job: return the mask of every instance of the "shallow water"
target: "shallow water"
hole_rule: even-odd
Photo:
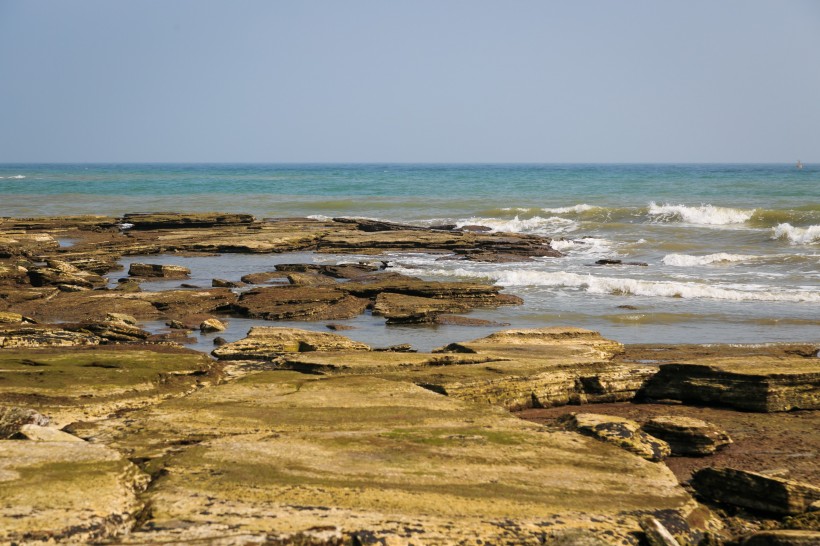
[[[480,280],[496,283],[525,299],[524,306],[473,312],[473,316],[529,327],[568,324],[596,329],[623,342],[746,342],[820,339],[820,165],[807,165],[800,171],[792,165],[0,165],[0,216],[104,214],[159,210],[249,212],[260,218],[275,216],[360,216],[425,225],[448,223],[485,225],[495,230],[548,235],[565,257],[538,259],[520,264],[487,264],[440,260],[441,255],[393,254],[385,257],[397,271],[426,278]],[[187,265],[195,271],[189,283],[208,287],[212,278],[235,280],[247,273],[269,270],[278,262],[374,260],[373,256],[336,256],[303,254],[208,258],[152,257],[139,260]],[[412,341],[432,346],[485,334],[479,329],[452,327],[385,328],[378,319],[364,317],[349,334],[381,346]],[[594,266],[599,259],[645,262],[647,266]],[[145,284],[147,290],[179,286],[177,280]]]

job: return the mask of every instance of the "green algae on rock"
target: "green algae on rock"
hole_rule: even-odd
[[[55,541],[59,543],[86,543],[108,538],[128,531],[134,524],[136,514],[143,508],[136,495],[147,485],[148,478],[137,467],[110,448],[85,442],[46,442],[18,440],[2,440],[0,444],[0,542],[25,544]]]
[[[554,432],[519,420],[500,410],[444,397],[411,384],[366,376],[312,376],[286,371],[262,372],[134,412],[113,445],[139,458],[162,457],[163,470],[144,497],[151,507],[150,518],[126,539],[133,542],[166,536],[222,536],[228,530],[284,535],[304,532],[320,524],[340,529],[347,537],[360,532],[377,540],[415,540],[426,543],[457,542],[532,542],[553,532],[581,529],[606,534],[613,544],[629,544],[641,513],[670,512],[684,521],[700,510],[667,469],[608,445],[570,433]],[[189,446],[175,453],[166,451],[172,444]]]
[[[204,381],[213,381],[218,375],[218,366],[205,355],[190,350],[166,346],[136,345],[123,346],[67,347],[21,350],[6,349],[0,352],[0,397],[8,403],[31,408],[47,416],[60,425],[79,419],[99,418],[121,409],[140,407],[167,397],[188,392]]]

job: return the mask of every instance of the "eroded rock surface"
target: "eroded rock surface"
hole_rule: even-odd
[[[715,425],[699,419],[689,417],[667,416],[660,416],[650,420],[643,425],[643,430],[649,434],[663,440],[669,444],[673,455],[696,456],[710,455],[719,449],[729,445],[732,441],[727,433]]]
[[[799,514],[808,510],[812,504],[820,499],[820,487],[811,484],[769,476],[758,473],[729,468],[704,468],[694,475],[691,482],[697,493],[705,497],[719,502],[774,514]]]
[[[337,334],[318,332],[287,328],[267,327],[254,327],[248,333],[247,337],[241,340],[223,345],[215,349],[212,354],[221,360],[272,360],[283,354],[313,351],[336,351],[340,350],[369,351],[369,346]]]
[[[668,444],[664,441],[649,435],[640,430],[640,425],[633,421],[619,417],[589,413],[571,413],[561,420],[566,428],[620,447],[650,461],[661,461],[671,454],[671,450]]]
[[[647,384],[644,392],[647,397],[654,399],[673,399],[691,403],[725,405],[744,410],[766,412],[802,409],[820,409],[820,359],[815,357],[786,356],[782,357],[718,357],[701,362],[661,364],[659,373]]]
[[[0,441],[0,543],[27,544],[54,541],[61,543],[89,543],[121,534],[129,530],[142,506],[137,496],[149,479],[134,465],[111,448],[84,442],[58,442],[15,440]]]

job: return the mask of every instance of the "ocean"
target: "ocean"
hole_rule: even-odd
[[[554,238],[553,246],[566,255],[560,258],[541,258],[519,264],[490,264],[442,260],[436,254],[393,254],[386,256],[393,270],[430,279],[490,281],[525,299],[524,306],[474,312],[471,316],[509,323],[515,327],[571,325],[593,329],[625,343],[746,343],[820,340],[820,165],[750,164],[553,165],[446,164],[136,164],[132,165],[0,164],[0,216],[18,217],[163,211],[249,212],[259,217],[364,217],[422,225],[449,223],[483,225],[499,231],[541,234]],[[449,326],[385,327],[379,318],[366,316],[356,320],[349,336],[381,344],[412,342],[419,348],[480,336],[492,329]],[[272,264],[293,260],[286,255],[223,258],[158,258],[169,263],[184,263],[205,281],[272,269]],[[320,263],[373,258],[308,253],[299,258]],[[230,335],[241,337],[249,324],[236,318]],[[600,259],[647,264],[595,266]]]

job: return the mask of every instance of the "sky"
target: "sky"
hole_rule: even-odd
[[[0,0],[0,162],[797,162],[820,162],[820,0],[564,0],[325,0],[139,0]]]

